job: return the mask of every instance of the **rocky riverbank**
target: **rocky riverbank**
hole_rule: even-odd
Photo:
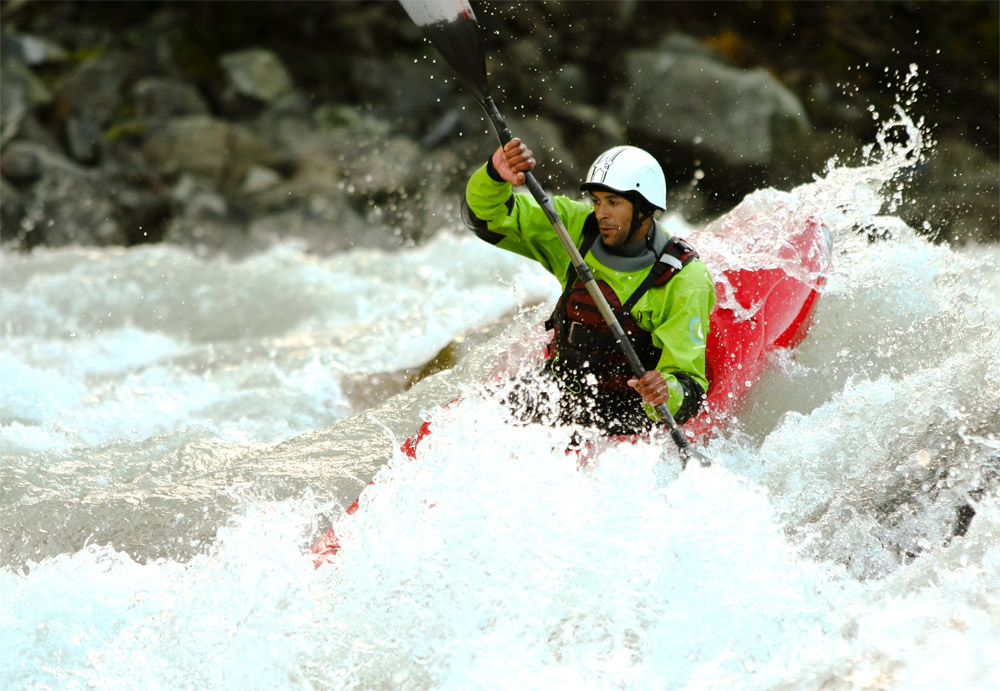
[[[299,237],[315,252],[416,242],[458,218],[457,205],[464,179],[496,146],[481,113],[395,2],[209,3],[32,2],[15,0],[2,5],[2,222],[0,236],[7,246],[120,245],[164,241],[243,254],[283,237]],[[584,167],[602,149],[625,141],[649,148],[666,167],[672,203],[694,222],[713,217],[761,186],[791,187],[821,173],[829,157],[858,161],[878,124],[901,101],[915,120],[923,118],[937,145],[910,173],[899,214],[912,225],[954,242],[999,240],[997,9],[996,3],[474,3],[482,26],[494,94],[512,129],[538,152],[543,185],[572,194]],[[916,81],[905,82],[915,63]]]

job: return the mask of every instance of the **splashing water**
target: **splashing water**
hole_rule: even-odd
[[[810,335],[795,353],[780,353],[738,420],[707,443],[717,465],[682,472],[667,438],[606,448],[584,465],[564,451],[573,429],[511,424],[491,387],[481,385],[498,355],[537,341],[537,324],[558,289],[537,267],[446,230],[424,247],[392,254],[359,251],[318,259],[285,244],[242,262],[197,258],[175,248],[45,251],[4,257],[3,346],[0,352],[0,505],[0,686],[7,688],[795,688],[846,687],[987,689],[1000,685],[1000,357],[1000,254],[995,247],[954,248],[929,243],[892,215],[901,173],[931,150],[901,103],[859,168],[831,162],[823,176],[789,192],[763,190],[744,202],[754,213],[820,214],[831,230],[835,258]],[[454,366],[380,398],[346,395],[352,385],[425,364],[452,341],[470,341]],[[343,547],[334,562],[315,570],[307,546],[335,518]],[[396,450],[424,418],[434,425],[415,463]],[[360,509],[348,517],[341,510],[361,493]]]

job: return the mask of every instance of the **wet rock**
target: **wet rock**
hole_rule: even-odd
[[[420,143],[421,148],[428,149],[432,148],[451,136],[456,130],[462,119],[462,112],[458,109],[453,108],[445,113],[442,117],[438,119],[425,135],[421,138]]]
[[[230,132],[233,127],[228,122],[207,116],[186,116],[173,119],[161,129],[150,132],[143,148],[147,160],[159,173],[170,176],[185,173],[193,173],[217,181],[222,178],[226,168],[226,157],[228,153]]]
[[[283,218],[310,237],[318,235],[312,229],[322,222],[356,229],[367,223],[366,233],[384,232],[384,226],[399,222],[406,226],[404,233],[423,233],[421,214],[412,210],[402,213],[403,202],[430,178],[425,174],[421,149],[416,142],[405,136],[393,134],[391,126],[385,121],[370,117],[350,117],[341,121],[350,125],[329,128],[310,119],[288,117],[272,120],[271,134],[294,160],[289,180],[252,194],[249,199],[255,212],[267,215],[296,210]],[[274,217],[261,224],[272,232],[276,225]],[[331,200],[339,211],[322,210]],[[323,242],[322,247],[331,247],[330,242]]]
[[[209,108],[197,89],[192,85],[176,78],[148,77],[137,81],[133,91],[136,117],[154,120],[166,120],[176,116],[189,115],[208,115]]]
[[[368,196],[411,188],[420,183],[420,161],[423,154],[417,143],[408,137],[394,134],[388,122],[367,117],[358,126],[329,133],[332,152],[351,193]]]
[[[246,198],[254,213],[263,215],[311,204],[315,200],[330,199],[345,206],[350,204],[350,198],[343,184],[338,181],[336,177],[322,174],[309,168],[303,168],[291,179],[254,191],[246,193]]]
[[[3,240],[14,240],[16,246],[25,249],[38,245],[56,246],[73,245],[128,245],[160,238],[159,227],[170,211],[168,200],[153,187],[133,184],[130,180],[106,174],[100,170],[84,168],[44,147],[30,142],[17,142],[4,152],[4,222]]]
[[[314,123],[319,125],[323,130],[333,130],[346,127],[359,127],[365,118],[356,108],[345,104],[323,103],[316,107],[313,113]]]
[[[414,117],[423,124],[426,118],[435,118],[458,101],[457,80],[447,72],[439,69],[431,61],[415,61],[411,58],[372,58],[364,57],[351,61],[352,81],[358,85],[359,95],[363,102],[371,102],[377,106],[377,114],[382,118],[390,120],[406,117]]]
[[[26,184],[34,182],[47,172],[55,170],[82,177],[86,175],[85,169],[44,144],[27,141],[16,141],[6,148],[0,158],[0,169],[4,178],[20,184]]]
[[[239,257],[253,250],[247,241],[246,218],[236,209],[232,208],[225,198],[208,180],[193,174],[182,174],[173,188],[172,193],[181,211],[168,222],[164,240],[202,251],[224,251]]]
[[[347,191],[347,187],[341,179],[341,170],[328,155],[315,154],[303,157],[294,176],[290,180],[275,179],[276,174],[257,171],[256,176],[260,182],[266,178],[275,184],[262,185],[256,190],[246,189],[246,200],[252,212],[248,233],[256,243],[267,240],[295,238],[302,240],[309,249],[321,252],[332,252],[354,246],[354,238],[386,233],[374,233],[357,208],[361,203]],[[244,187],[251,187],[249,173]]]
[[[571,149],[564,138],[562,128],[553,120],[542,116],[526,117],[518,122],[518,135],[531,147],[540,166],[537,176],[541,184],[548,189],[557,189],[575,196],[579,195],[578,186],[585,172],[582,168],[583,164],[575,159]],[[487,154],[483,154],[482,158],[484,163]]]
[[[45,37],[29,34],[12,33],[4,31],[0,35],[0,51],[4,60],[17,59],[30,66],[34,66],[63,61],[69,57],[66,50],[56,42]]]
[[[31,187],[46,178],[43,197],[59,191],[53,177],[80,175],[103,187],[128,244],[165,233],[189,243],[222,246],[219,233],[231,228],[237,248],[291,228],[316,247],[338,245],[337,227],[386,235],[389,242],[415,241],[456,220],[454,207],[468,174],[496,147],[494,132],[473,100],[411,22],[398,22],[398,6],[352,2],[350,10],[259,4],[249,14],[228,3],[170,3],[151,12],[99,3],[6,3],[0,81],[0,132],[5,180],[5,225],[33,210],[32,238],[38,238],[38,208],[66,208],[70,200],[39,202]],[[807,60],[814,47],[798,42],[767,57],[768,49],[676,35],[663,40],[656,22],[668,14],[655,3],[621,3],[636,31],[603,33],[599,49],[590,38],[615,12],[601,18],[580,4],[497,4],[483,14],[488,69],[496,100],[515,134],[526,138],[539,155],[538,177],[550,190],[573,195],[582,169],[599,151],[626,141],[654,150],[667,172],[671,208],[680,208],[690,221],[709,219],[755,188],[793,186],[811,178],[833,154],[850,155],[872,140],[871,119],[863,105],[885,90],[863,82],[870,70],[789,63],[790,53]],[[914,203],[901,210],[909,224],[944,237],[997,240],[997,163],[995,157],[995,79],[958,84],[936,77],[980,114],[966,141],[943,144],[912,177]],[[336,46],[352,59],[318,61],[302,40]],[[768,72],[735,67],[765,64],[809,104],[812,130],[797,99]],[[182,179],[202,179],[201,194],[178,195]],[[91,217],[94,198],[84,186],[80,217]],[[860,90],[844,95],[843,79],[856,82]],[[238,37],[259,37],[259,45],[238,45]],[[705,21],[713,12],[690,10]],[[737,38],[749,38],[744,23]]]
[[[125,88],[138,64],[132,55],[115,53],[88,60],[64,75],[54,88],[53,101],[56,119],[63,123],[68,153],[76,160],[87,163],[96,162],[100,157],[102,132],[123,105]]]
[[[568,141],[566,145],[574,145],[576,149],[590,152],[603,150],[602,142],[619,142],[626,141],[627,137],[626,129],[622,122],[613,114],[589,104],[570,101],[559,101],[546,110],[558,119],[579,138],[587,138],[590,134],[598,143],[592,146],[582,146],[577,142]]]
[[[969,241],[994,243],[1000,241],[1000,163],[975,147],[963,138],[950,136],[944,138],[930,151],[924,164],[915,170],[907,190],[907,196],[915,201],[904,205],[900,210],[901,217],[916,229],[925,225],[935,238],[951,238],[960,243]]]
[[[433,156],[427,156],[416,141],[403,135],[392,135],[385,122],[369,120],[359,127],[333,132],[337,148],[322,158],[314,155],[303,159],[304,169],[313,179],[339,177],[339,185],[351,198],[354,205],[361,210],[369,226],[369,234],[387,228],[398,240],[419,242],[440,228],[441,224],[430,216],[440,210],[429,204],[427,195],[447,189],[447,199],[458,198],[454,190],[463,183],[470,171],[465,158],[457,159],[455,153],[445,149],[436,150]],[[489,150],[481,148],[476,152],[484,159]],[[384,135],[378,135],[384,126]]]
[[[74,114],[70,116],[66,122],[65,133],[68,151],[73,158],[80,162],[91,163],[97,161],[101,150],[102,136],[101,129],[98,123],[89,117]]]
[[[249,169],[241,184],[240,191],[242,195],[252,195],[272,188],[281,183],[282,179],[281,175],[276,171],[265,166],[255,165]]]
[[[273,156],[273,152],[245,126],[204,115],[189,115],[172,119],[161,128],[152,131],[146,139],[143,151],[151,166],[161,174],[172,178],[182,173],[191,173],[205,177],[222,190],[234,190],[253,165],[266,164]]]
[[[170,200],[157,188],[150,189],[137,186],[117,185],[111,188],[111,199],[115,205],[120,227],[127,237],[127,244],[131,245],[162,240],[164,226],[171,212]]]
[[[346,143],[340,162],[343,167],[346,179],[358,194],[369,195],[415,187],[419,181],[419,163],[421,152],[417,144],[407,137],[396,136],[383,140],[355,141]]]
[[[629,129],[651,139],[708,152],[730,166],[767,165],[781,155],[775,145],[775,131],[789,129],[805,132],[810,128],[804,107],[792,93],[764,69],[742,70],[726,64],[700,49],[696,40],[685,37],[675,37],[666,42],[662,50],[633,50],[627,56],[627,74],[632,75],[633,83],[624,96],[624,119]]]
[[[47,104],[51,99],[51,94],[42,81],[18,58],[5,58],[0,68],[0,143],[5,145],[17,136],[25,119],[38,107]]]
[[[62,167],[53,167],[44,171],[39,179],[25,196],[25,212],[21,225],[23,246],[29,247],[41,244],[52,247],[71,245],[95,245],[102,246],[127,244],[128,236],[119,223],[118,210],[106,187],[94,175],[84,174]]]
[[[158,241],[162,239],[166,223],[175,207],[170,190],[160,177],[150,171],[141,153],[126,141],[114,140],[107,143],[104,159],[98,173],[116,206],[121,227],[127,235],[129,244],[134,244]]]
[[[225,54],[219,59],[231,86],[238,94],[256,99],[265,103],[274,103],[293,91],[293,81],[286,67],[279,57],[273,51],[257,48],[253,48],[237,52]]]
[[[62,76],[55,86],[53,95],[57,118],[64,121],[75,115],[93,121],[99,128],[107,125],[123,103],[125,88],[138,66],[137,60],[131,55],[120,53],[112,53],[85,61]]]
[[[336,148],[336,138],[331,136],[329,130],[319,123],[313,112],[279,108],[269,108],[262,112],[253,120],[252,128],[256,135],[274,151],[274,158],[268,163],[271,167],[287,176],[292,175],[300,165],[300,160],[313,154],[326,155]]]
[[[0,178],[0,241],[7,242],[14,240],[18,235],[24,214],[23,196],[17,188],[5,179]]]
[[[62,151],[62,146],[60,141],[45,124],[41,121],[40,116],[33,113],[28,113],[22,120],[19,125],[16,137],[16,141],[34,142],[40,144],[53,151]]]

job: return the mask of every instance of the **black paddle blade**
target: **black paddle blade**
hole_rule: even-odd
[[[490,96],[485,64],[485,59],[480,40],[480,28],[472,9],[467,0],[400,0],[401,5],[413,21],[421,28],[428,39],[449,64],[466,87],[481,104]]]

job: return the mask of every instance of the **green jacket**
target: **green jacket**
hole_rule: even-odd
[[[656,369],[664,375],[670,388],[669,409],[675,415],[683,402],[683,391],[673,373],[683,373],[696,381],[706,393],[709,387],[706,375],[705,346],[709,328],[709,316],[715,302],[714,283],[708,270],[699,259],[689,263],[664,286],[651,288],[638,301],[630,312],[641,328],[651,333],[654,345],[663,350]],[[510,183],[493,180],[484,165],[471,176],[466,189],[466,200],[471,211],[486,224],[488,231],[479,235],[501,248],[535,260],[558,278],[565,288],[566,277],[570,274],[570,259],[540,206],[529,194],[514,194]],[[638,264],[649,262],[645,267],[615,269],[598,260],[594,253],[601,255],[609,264],[607,251],[598,246],[603,244],[599,237],[584,259],[595,278],[608,284],[623,304],[651,270],[655,257],[649,252]],[[593,213],[592,204],[554,195],[552,202],[570,235],[579,248],[585,220]],[[652,407],[646,406],[646,413],[657,419]],[[659,225],[657,232],[669,238]]]

